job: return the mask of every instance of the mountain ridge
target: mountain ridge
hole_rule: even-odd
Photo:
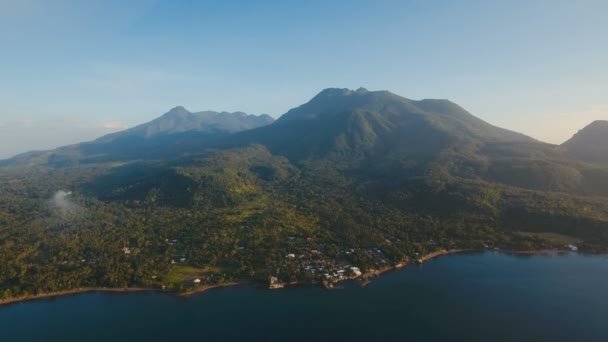
[[[255,115],[242,112],[222,112],[210,111],[190,112],[182,106],[177,106],[159,117],[150,121],[126,130],[109,134],[96,139],[95,142],[108,142],[120,137],[129,136],[136,136],[148,139],[158,135],[162,135],[189,132],[216,133],[233,133],[242,130],[255,128],[273,123],[274,119],[267,114]]]
[[[560,145],[560,149],[570,156],[580,160],[594,162],[608,163],[608,120],[596,120],[577,132],[572,138]]]

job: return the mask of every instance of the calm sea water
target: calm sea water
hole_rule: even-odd
[[[108,294],[92,293],[21,303],[0,307],[0,341],[172,341],[180,339],[215,341],[251,340],[256,341],[421,341],[608,341],[608,256],[563,255],[559,256],[517,256],[494,253],[476,253],[442,257],[426,263],[383,275],[365,288],[348,283],[343,291],[328,291],[314,287],[304,287],[273,291],[246,286],[212,290],[186,299],[159,293]]]

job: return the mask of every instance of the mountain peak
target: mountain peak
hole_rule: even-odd
[[[608,120],[595,120],[589,125],[585,128],[595,128],[599,127],[604,128],[608,128]]]
[[[599,162],[608,162],[608,120],[596,120],[576,133],[572,138],[561,145],[561,149],[571,156],[581,160]]]
[[[329,97],[344,96],[348,96],[353,94],[353,91],[349,89],[345,88],[328,88],[323,90],[314,98],[323,97]]]
[[[334,97],[349,96],[364,95],[370,93],[365,87],[360,87],[356,90],[352,90],[347,88],[328,88],[321,91],[316,97],[321,98]]]
[[[267,115],[256,116],[241,112],[218,112],[212,111],[190,112],[182,106],[177,106],[161,116],[151,121],[123,131],[110,134],[97,139],[98,142],[105,142],[112,141],[120,137],[139,137],[145,139],[149,139],[156,136],[190,132],[190,133],[209,134],[226,134],[256,128],[270,124],[275,120]]]
[[[164,115],[182,115],[188,114],[192,113],[190,112],[185,108],[182,106],[177,106],[173,108],[168,112]]]
[[[594,135],[603,136],[603,132],[604,133],[608,134],[608,120],[596,120],[591,123],[582,129],[577,132],[571,140],[579,137]],[[568,142],[564,143],[567,144]]]

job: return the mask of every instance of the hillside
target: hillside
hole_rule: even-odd
[[[165,286],[178,292],[191,288],[191,280],[179,274],[195,275],[207,284],[243,281],[267,282],[271,275],[283,282],[309,283],[326,279],[323,273],[336,272],[344,265],[354,265],[364,271],[415,261],[421,255],[438,250],[499,248],[520,250],[565,249],[565,240],[589,252],[608,250],[608,172],[603,165],[575,160],[555,146],[488,124],[448,100],[410,100],[386,91],[327,89],[269,125],[233,133],[181,132],[157,133],[184,126],[181,118],[191,116],[182,108],[146,128],[136,128],[133,135],[76,145],[40,154],[28,154],[0,169],[0,297],[81,287]]]
[[[279,118],[273,125],[246,132],[236,136],[232,141],[247,140],[263,143],[275,151],[295,159],[324,158],[351,160],[366,156],[377,155],[392,156],[400,159],[419,156],[434,155],[443,148],[467,145],[467,148],[479,142],[524,143],[533,143],[533,139],[520,134],[495,127],[475,117],[457,105],[447,100],[431,100],[413,101],[385,91],[370,92],[362,88],[356,91],[345,89],[326,89],[305,104],[291,110]],[[302,142],[297,144],[288,144],[288,140]]]
[[[608,163],[608,121],[595,121],[578,132],[570,139],[561,145],[560,147],[567,155],[580,160],[595,162]]]
[[[589,186],[589,179],[596,179],[595,174],[591,176],[576,161],[565,156],[552,145],[540,142],[524,135],[493,126],[474,116],[459,106],[447,100],[412,100],[384,91],[377,91],[338,89],[326,89],[305,104],[289,111],[271,125],[239,133],[224,140],[225,144],[213,146],[230,147],[244,146],[254,143],[266,146],[275,154],[282,155],[297,163],[308,161],[331,161],[338,168],[360,177],[393,183],[415,177],[432,177],[445,180],[450,177],[489,181],[534,190],[567,192],[579,194],[599,194],[608,195],[608,190],[604,187],[594,189]],[[595,170],[601,179],[608,177],[606,170]]]

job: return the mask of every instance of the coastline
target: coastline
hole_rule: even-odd
[[[445,250],[441,250],[430,253],[423,256],[419,259],[423,262],[442,256],[446,255],[462,253],[475,252],[481,252],[485,250],[479,249],[457,249],[447,250],[443,249]]]
[[[391,271],[404,269],[411,265],[417,264],[421,264],[432,259],[447,255],[463,253],[474,252],[482,252],[485,250],[479,249],[456,249],[448,250],[445,249],[433,252],[432,252],[422,256],[419,260],[421,262],[406,262],[399,264],[396,266],[388,266],[378,270],[368,271],[357,279],[361,282],[361,286],[364,287],[370,283],[372,278],[380,276],[385,273]]]
[[[545,249],[541,250],[525,250],[521,251],[515,250],[497,250],[495,251],[507,254],[526,256],[524,255],[553,255],[566,254],[572,251],[567,250],[551,249],[550,249]]]
[[[66,296],[84,293],[97,292],[125,293],[129,292],[162,291],[161,289],[151,288],[119,288],[97,287],[87,287],[85,288],[77,288],[68,290],[44,293],[34,295],[30,295],[5,299],[0,301],[0,306],[10,304],[41,299],[53,298],[57,297]]]
[[[229,287],[246,284],[247,283],[232,282],[230,283],[211,285],[203,285],[189,291],[182,293],[177,293],[175,294],[179,297],[183,297],[185,298],[195,294],[202,293],[212,289]]]
[[[159,288],[145,288],[141,287],[125,288],[97,287],[86,287],[40,294],[9,298],[4,300],[0,300],[0,306],[22,302],[66,296],[94,292],[118,293],[141,292],[158,292],[171,293],[179,297],[186,298],[192,295],[205,292],[212,289],[236,286],[240,285],[249,284],[246,282],[233,282],[229,283],[212,285],[204,285],[186,292],[181,293],[168,290],[163,290]],[[530,256],[533,255],[550,255],[565,254],[569,251],[561,250],[537,250],[517,251],[511,250],[463,249],[444,250],[446,249],[424,254],[419,260],[420,265],[425,262],[442,256],[462,253],[490,251],[514,255]],[[400,264],[396,266],[389,266],[376,270],[369,271],[356,279],[362,282],[362,286],[369,284],[372,278],[380,276],[385,273],[390,271],[403,269],[416,263],[409,262]],[[325,288],[330,290],[334,289],[326,286],[324,281],[323,284]],[[289,284],[292,285],[304,285],[302,284]]]
[[[176,292],[169,290],[165,290],[158,288],[123,288],[101,287],[86,287],[67,290],[30,295],[0,300],[0,306],[22,302],[53,298],[80,294],[97,292],[112,293],[148,292],[157,292],[172,293],[179,297],[186,297],[213,289],[218,288],[228,287],[245,284],[246,283],[238,283],[235,282],[231,283],[212,285],[204,285],[190,291],[182,293]]]

